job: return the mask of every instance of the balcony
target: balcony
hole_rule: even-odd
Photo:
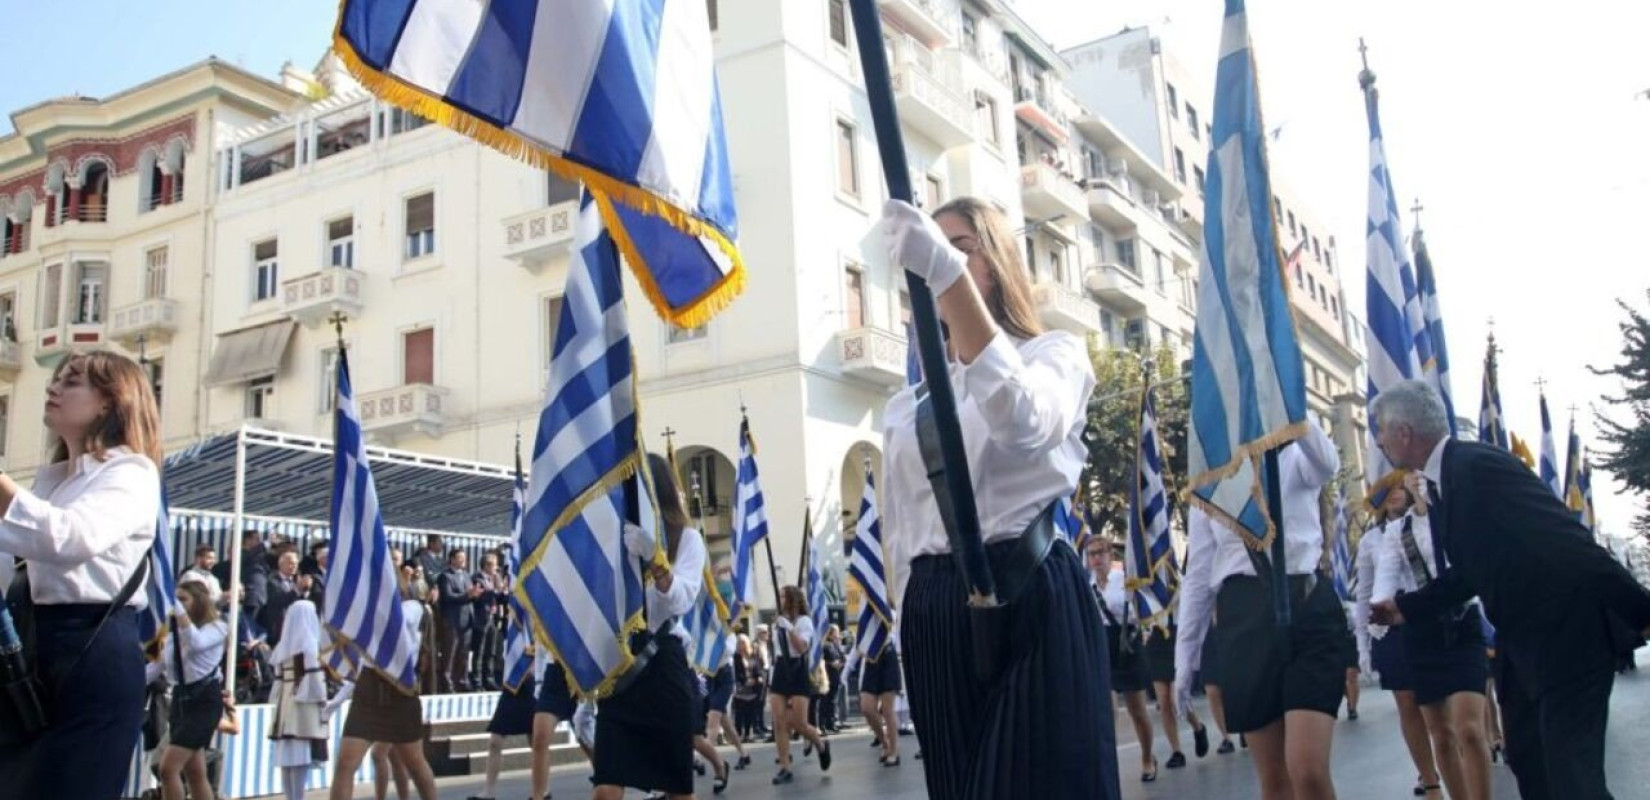
[[[12,380],[22,368],[21,348],[20,344],[14,341],[0,341],[0,379]]]
[[[1015,111],[1017,118],[1034,128],[1057,144],[1063,145],[1069,138],[1068,126],[1069,121],[1057,111],[1043,91],[1033,91],[1024,87],[1015,87]]]
[[[129,348],[135,348],[140,337],[148,341],[168,341],[178,328],[178,301],[166,298],[154,298],[115,309],[112,315],[109,333],[110,337]]]
[[[953,44],[953,30],[942,21],[938,0],[881,0],[880,5],[883,12],[931,48],[942,48]]]
[[[504,255],[535,274],[553,259],[568,251],[578,211],[578,201],[567,201],[503,219],[506,240]]]
[[[925,68],[915,61],[894,64],[891,80],[901,119],[945,148],[968,144],[974,140],[972,109],[960,88],[960,80]]]
[[[90,350],[102,347],[105,342],[105,331],[103,323],[99,322],[89,323],[70,323],[41,331],[34,354],[35,361],[42,366],[53,366],[72,350]]]
[[[1143,279],[1137,269],[1118,263],[1104,263],[1088,269],[1084,277],[1085,287],[1103,301],[1126,314],[1133,314],[1144,312],[1146,308],[1147,292]]]
[[[358,409],[364,431],[392,439],[408,433],[416,433],[429,437],[439,436],[444,420],[443,404],[448,390],[427,384],[408,384],[389,389],[364,393],[358,399]]]
[[[1033,302],[1043,323],[1052,328],[1067,331],[1082,337],[1101,332],[1099,306],[1076,290],[1057,282],[1044,280],[1032,286]]]
[[[1176,209],[1174,222],[1181,232],[1191,238],[1193,242],[1201,242],[1203,233],[1203,226],[1202,222],[1203,210],[1200,202],[1196,204],[1182,204]]]
[[[1087,209],[1094,219],[1109,227],[1124,230],[1132,230],[1138,228],[1148,212],[1127,191],[1124,184],[1105,178],[1090,178],[1087,182]]]
[[[1039,161],[1021,166],[1021,192],[1025,213],[1028,218],[1045,218],[1068,217],[1084,219],[1088,216],[1089,208],[1082,190],[1074,180],[1058,171],[1053,165]]]
[[[312,327],[324,323],[337,312],[352,317],[358,315],[364,307],[362,287],[365,278],[360,272],[344,267],[328,267],[318,272],[285,281],[282,285],[282,302],[284,312],[302,324]]]
[[[878,328],[862,327],[841,331],[837,336],[840,366],[844,374],[889,388],[903,386],[906,382],[907,344],[903,337]]]

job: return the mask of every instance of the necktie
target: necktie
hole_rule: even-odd
[[[1431,532],[1431,542],[1436,569],[1435,573],[1442,574],[1446,568],[1446,558],[1443,544],[1446,510],[1442,502],[1441,495],[1438,484],[1428,479],[1429,503],[1429,516]]]

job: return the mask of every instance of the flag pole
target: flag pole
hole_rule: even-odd
[[[772,533],[763,537],[763,542],[770,571],[770,577],[774,593],[776,614],[779,608],[780,593],[781,585],[778,578],[777,568],[772,548]],[[743,402],[741,393],[740,409],[741,413],[741,429],[743,435],[748,442],[750,436],[747,408]],[[754,442],[751,447],[753,454],[755,449]]]
[[[799,587],[806,579],[809,556],[809,548],[813,534],[811,527],[811,497],[805,497],[804,537],[801,551],[798,575]]]
[[[946,463],[945,478],[948,485],[964,577],[968,584],[970,606],[990,607],[998,605],[993,578],[983,542],[952,387],[948,379],[926,381],[941,452]],[[892,199],[911,202],[914,196],[890,78],[878,0],[849,0],[863,73],[885,179]],[[927,283],[907,270],[906,277],[922,370],[928,376],[949,376],[935,301]]]

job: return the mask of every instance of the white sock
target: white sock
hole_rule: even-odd
[[[284,767],[283,772],[283,787],[286,800],[304,800],[306,779],[308,767]]]

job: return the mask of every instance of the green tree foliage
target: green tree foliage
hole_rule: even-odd
[[[1101,348],[1091,341],[1090,349],[1097,385],[1088,408],[1088,428],[1084,435],[1088,448],[1088,460],[1081,487],[1097,533],[1120,542],[1127,531],[1128,490],[1136,477],[1136,456],[1139,416],[1145,367],[1141,354],[1133,350]],[[1172,349],[1162,348],[1151,355],[1152,382],[1159,436],[1164,448],[1166,488],[1174,499],[1175,520],[1183,521],[1183,509],[1178,497],[1185,486],[1187,456],[1188,384],[1183,378],[1179,359]]]
[[[1609,471],[1635,495],[1650,493],[1650,316],[1622,301],[1618,302],[1627,319],[1619,324],[1623,342],[1619,362],[1606,368],[1589,367],[1595,374],[1613,376],[1621,380],[1623,388],[1621,395],[1604,398],[1609,404],[1619,410],[1625,410],[1626,423],[1601,413],[1595,414],[1605,446],[1597,465]],[[1634,520],[1634,530],[1650,542],[1650,507]],[[1650,301],[1650,291],[1645,296]]]

